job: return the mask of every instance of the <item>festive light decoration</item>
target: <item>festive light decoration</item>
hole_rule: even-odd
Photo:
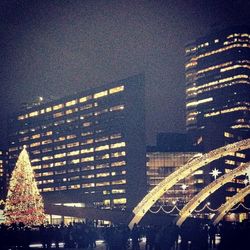
[[[39,225],[45,223],[46,218],[44,212],[44,207],[42,198],[37,187],[34,175],[33,169],[32,169],[28,154],[24,147],[18,158],[16,165],[12,173],[10,182],[6,201],[4,211],[5,220],[5,224],[19,223],[23,223],[30,226],[35,225]]]
[[[222,173],[222,171],[221,173],[218,169],[214,168],[210,173],[214,178],[216,180],[218,175]]]

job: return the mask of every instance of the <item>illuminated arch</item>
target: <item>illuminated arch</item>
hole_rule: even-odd
[[[150,208],[163,194],[177,183],[182,179],[186,177],[198,169],[211,162],[225,156],[238,151],[244,150],[250,147],[250,139],[246,139],[238,142],[221,147],[192,160],[187,163],[183,166],[178,169],[167,177],[151,190],[139,203],[133,210],[134,215],[132,219],[129,224],[129,227],[132,228],[135,223],[139,223],[140,221]]]
[[[222,205],[221,206],[214,217],[213,218],[213,224],[216,225],[229,211],[229,210],[242,200],[243,198],[249,194],[250,194],[250,185],[247,186],[239,191],[238,193],[231,197]]]
[[[181,226],[182,224],[186,219],[194,210],[197,206],[213,193],[218,189],[225,184],[229,182],[237,176],[245,174],[246,170],[250,165],[250,161],[246,163],[242,164],[238,167],[229,172],[230,173],[225,174],[211,183],[203,189],[188,202],[183,208],[180,212],[176,225]]]

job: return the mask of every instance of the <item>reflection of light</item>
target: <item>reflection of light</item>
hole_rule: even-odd
[[[175,205],[176,203],[176,201],[172,201],[172,204]]]
[[[209,202],[207,202],[207,205],[210,206],[212,204]]]
[[[39,96],[39,101],[43,101],[43,97],[41,96]]]
[[[186,190],[187,187],[189,187],[185,184],[182,184],[181,188],[184,190]]]

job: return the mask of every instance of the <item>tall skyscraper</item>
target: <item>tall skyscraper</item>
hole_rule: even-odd
[[[186,46],[186,63],[185,68],[186,72],[186,127],[188,132],[197,148],[206,152],[219,147],[245,138],[249,138],[250,128],[250,28],[247,26],[236,26],[230,28],[215,32],[200,38]],[[239,152],[234,155],[226,157],[211,164],[206,168],[206,174],[204,175],[205,183],[209,183],[213,178],[209,174],[215,167],[222,173],[226,173],[241,163],[249,160],[249,155],[246,150],[245,152]],[[238,189],[244,185],[242,180],[235,180],[238,184],[228,184],[223,191],[220,192],[218,203],[223,199],[234,194]]]
[[[86,90],[73,95],[56,100],[52,102],[40,104],[24,110],[12,116],[9,122],[9,176],[14,166],[18,155],[24,144],[27,147],[36,176],[38,186],[46,201],[54,203],[82,203],[86,205],[109,208],[116,207],[126,207],[133,208],[146,193],[146,181],[145,158],[146,154],[145,143],[145,116],[144,93],[144,75],[137,75],[132,77],[95,88]]]

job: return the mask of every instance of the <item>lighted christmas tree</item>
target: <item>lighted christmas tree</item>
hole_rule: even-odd
[[[12,174],[10,182],[6,201],[4,211],[5,220],[5,224],[18,223],[23,223],[30,226],[43,224],[45,221],[44,206],[43,201],[38,189],[35,179],[34,172],[32,168],[28,154],[24,147],[18,158],[17,162]]]

